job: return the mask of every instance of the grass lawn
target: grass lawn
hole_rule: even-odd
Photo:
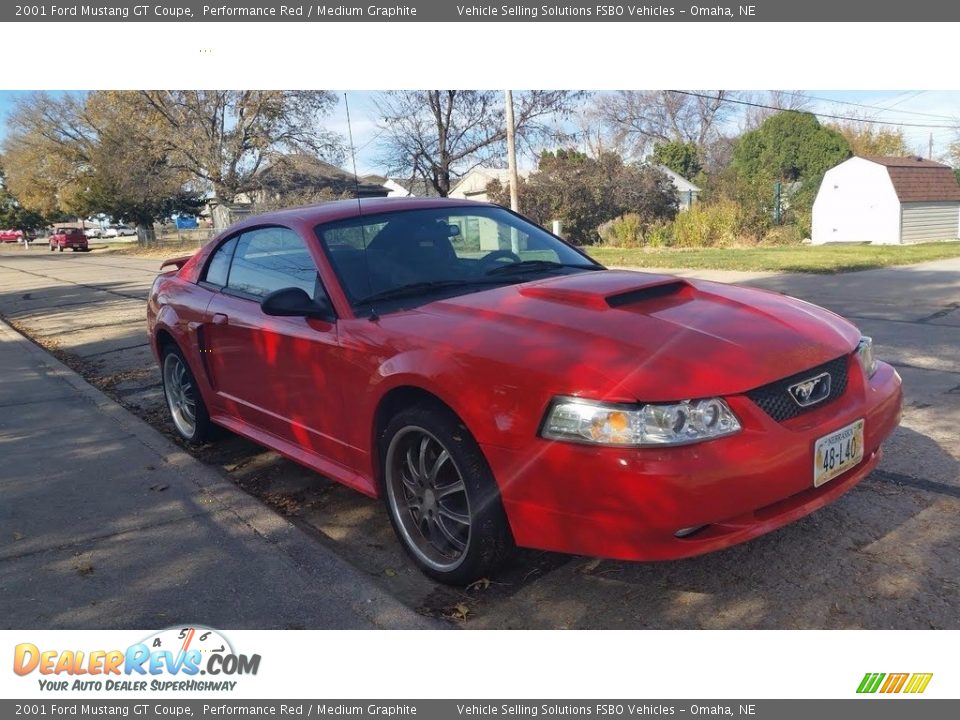
[[[898,246],[855,245],[748,247],[684,249],[670,248],[617,248],[594,246],[583,248],[596,260],[610,267],[621,267],[799,272],[828,274],[907,264],[960,256],[960,241]],[[90,248],[113,254],[151,257],[164,259],[194,253],[201,243],[201,238],[183,237],[179,240],[173,237],[161,239],[155,247],[143,248],[134,243],[105,247],[93,241]]]
[[[597,246],[583,248],[597,261],[608,266],[655,268],[801,272],[812,273],[838,273],[896,265],[903,265],[960,256],[960,242],[952,241],[899,246],[839,245],[680,249],[617,248]]]

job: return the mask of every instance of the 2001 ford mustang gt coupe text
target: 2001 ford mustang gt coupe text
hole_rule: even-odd
[[[899,422],[902,397],[898,373],[873,357],[872,342],[843,318],[811,304],[770,292],[646,273],[606,270],[581,252],[506,209],[487,204],[434,199],[344,201],[253,217],[227,231],[191,257],[169,261],[151,289],[147,316],[173,425],[187,441],[202,441],[215,424],[242,434],[361,492],[383,498],[399,539],[423,571],[444,582],[465,583],[490,572],[517,546],[632,560],[673,559],[717,550],[771,531],[832,501],[862,480],[879,463],[880,446]]]

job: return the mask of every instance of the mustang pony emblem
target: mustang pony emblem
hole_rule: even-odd
[[[830,393],[831,383],[831,377],[829,373],[825,372],[813,377],[793,385],[788,388],[788,392],[797,404],[802,407],[807,407],[822,401],[828,397]]]

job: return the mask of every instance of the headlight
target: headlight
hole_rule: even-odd
[[[715,398],[666,404],[626,405],[605,403],[572,398],[556,398],[548,411],[541,433],[543,438],[612,446],[665,446],[689,444],[735,433],[741,429],[740,423],[723,399]]]
[[[867,336],[862,336],[858,344],[856,351],[858,358],[867,378],[871,378],[875,373],[877,369],[877,363],[874,355],[872,338]]]

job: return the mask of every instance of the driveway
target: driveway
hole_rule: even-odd
[[[413,610],[473,628],[960,628],[960,441],[957,430],[960,414],[960,259],[913,266],[830,276],[685,272],[784,292],[830,308],[850,318],[875,339],[879,357],[895,364],[904,379],[906,398],[903,425],[889,442],[881,468],[838,502],[786,528],[742,546],[699,558],[669,563],[627,563],[526,551],[506,573],[464,591],[437,586],[412,569],[399,550],[380,505],[235,436],[191,452],[249,493],[282,514]],[[74,368],[131,411],[171,436],[145,331],[144,302],[160,261],[98,254],[54,254],[18,249],[0,249],[0,314]]]

